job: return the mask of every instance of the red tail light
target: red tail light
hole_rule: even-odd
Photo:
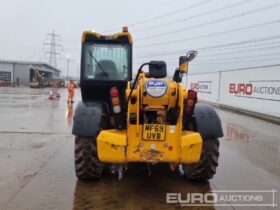
[[[195,99],[197,97],[197,93],[195,91],[189,90],[188,93],[188,98],[191,99]]]
[[[119,95],[118,89],[116,87],[112,87],[110,91],[111,97],[118,97]]]
[[[116,87],[112,87],[110,91],[112,106],[113,106],[112,109],[113,107],[113,112],[117,114],[121,112],[121,108],[120,104],[119,93],[118,89]]]
[[[194,110],[195,104],[197,101],[197,92],[193,91],[194,90],[189,90],[188,93],[188,97],[186,101],[185,102],[185,112],[189,115],[191,115],[192,114]]]

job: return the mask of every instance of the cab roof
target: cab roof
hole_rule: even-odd
[[[91,41],[100,41],[104,40],[117,41],[122,41],[126,42],[131,45],[133,44],[133,40],[132,36],[128,30],[127,27],[123,27],[123,31],[118,33],[105,35],[97,33],[98,32],[87,30],[89,31],[84,31],[82,35],[82,43],[88,42]]]

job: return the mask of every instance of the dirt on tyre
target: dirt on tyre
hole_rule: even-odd
[[[78,179],[83,180],[97,179],[101,177],[102,175],[103,169],[103,165],[98,158],[97,147],[95,138],[76,137],[75,140],[75,167],[76,175]]]
[[[208,181],[208,180],[213,178],[214,174],[216,173],[216,169],[218,165],[219,151],[219,143],[218,139],[204,139],[203,142],[202,152],[201,157],[199,162],[194,164],[188,164],[184,165],[184,175],[187,179],[191,180],[202,181]]]

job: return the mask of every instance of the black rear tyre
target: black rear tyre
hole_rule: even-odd
[[[199,162],[194,164],[188,164],[184,165],[184,175],[187,179],[201,181],[208,181],[208,180],[213,178],[214,174],[216,173],[216,169],[218,165],[219,149],[219,143],[218,139],[206,139],[204,140],[203,141],[203,145],[201,157]]]
[[[101,177],[103,170],[103,165],[98,158],[96,140],[95,138],[90,138],[76,137],[75,140],[75,169],[77,178],[82,180],[97,179]]]

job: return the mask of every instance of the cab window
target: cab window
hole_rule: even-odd
[[[129,52],[128,45],[101,44],[86,44],[84,48],[84,75],[85,79],[92,80],[127,80],[128,78]]]

